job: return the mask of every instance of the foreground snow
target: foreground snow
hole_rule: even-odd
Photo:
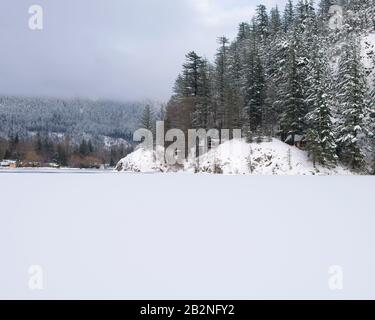
[[[332,299],[375,298],[374,247],[375,243],[373,193],[375,182],[374,177],[276,177],[272,176],[260,177],[176,174],[75,174],[1,173],[0,177],[1,195],[0,226],[0,298],[59,298],[198,299],[311,298]],[[343,270],[344,291],[331,291],[329,285],[329,268],[334,265],[341,266]],[[31,265],[42,266],[44,289],[32,291],[28,286],[31,276],[28,272]]]
[[[200,157],[196,162],[187,161],[184,168],[180,168],[181,171],[192,172],[234,174],[275,175],[334,175],[339,174],[344,175],[353,173],[341,166],[331,169],[320,166],[316,166],[309,160],[306,152],[275,139],[271,141],[259,143],[247,143],[242,140],[231,140],[221,145],[217,148]],[[120,161],[116,168],[120,171],[141,172],[166,172],[172,169],[158,161],[154,151],[139,149]]]

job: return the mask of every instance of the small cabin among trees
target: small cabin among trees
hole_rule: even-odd
[[[289,144],[290,145],[294,146],[302,150],[304,150],[306,147],[306,139],[305,135],[301,135],[295,134],[297,135],[289,135],[285,141],[285,143]]]

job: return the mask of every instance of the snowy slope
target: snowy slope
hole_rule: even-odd
[[[332,170],[318,166],[314,167],[313,163],[308,158],[307,153],[295,147],[292,147],[278,140],[274,139],[270,142],[256,143],[247,143],[243,140],[231,140],[202,156],[196,162],[187,161],[184,168],[180,169],[188,172],[209,173],[236,174],[273,175],[312,175],[319,174],[323,175],[344,174],[352,174],[340,166]],[[148,150],[139,149],[121,160],[117,166],[117,171],[138,172],[165,172],[169,171],[167,166],[161,164],[156,159],[155,152]]]
[[[119,162],[116,167],[116,170],[126,172],[139,172],[146,173],[157,172],[161,172],[165,171],[165,166],[156,160],[156,156],[154,151],[150,150],[146,150],[141,148],[138,149],[121,160]]]
[[[312,175],[319,174],[323,175],[342,174],[350,174],[350,172],[341,167],[332,170],[318,166],[314,167],[313,163],[308,158],[306,152],[294,147],[292,147],[274,138],[271,142],[253,143],[249,144],[241,140],[232,140],[221,145],[216,149],[201,157],[196,165],[199,172],[209,172],[207,173],[219,172],[225,174],[244,174],[267,175]]]

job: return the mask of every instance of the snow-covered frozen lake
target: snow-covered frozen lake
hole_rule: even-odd
[[[0,298],[68,298],[195,299],[306,298],[375,298],[375,234],[374,177],[286,177],[228,176],[177,174],[127,174],[87,172],[50,172],[25,171],[21,174],[17,171],[0,172]],[[331,266],[338,266],[342,272],[343,290],[331,290],[332,278],[329,272]],[[43,290],[31,290],[29,285],[36,269],[43,285]]]

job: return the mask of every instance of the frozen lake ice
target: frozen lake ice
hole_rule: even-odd
[[[322,299],[375,298],[375,242],[374,177],[283,177],[192,175],[188,174],[120,174],[112,172],[62,171],[20,171],[3,171],[0,175],[0,298],[40,299],[44,298],[185,299],[202,299],[303,298]],[[331,266],[340,266],[343,271],[343,290],[331,290],[329,270]],[[40,266],[42,271],[43,290],[32,290],[29,284],[33,275],[28,273],[31,266]]]

